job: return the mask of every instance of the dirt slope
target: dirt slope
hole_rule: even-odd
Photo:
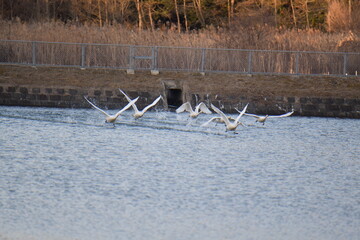
[[[198,73],[176,72],[162,72],[158,75],[151,75],[149,71],[138,71],[133,75],[127,74],[125,70],[99,69],[88,69],[82,70],[78,68],[48,67],[39,67],[8,65],[0,65],[0,84],[9,84],[17,86],[63,87],[86,88],[111,89],[121,88],[130,91],[144,91],[161,92],[163,87],[162,81],[170,79],[182,80],[189,90],[195,93],[218,94],[235,94],[243,96],[282,96],[315,97],[350,98],[360,98],[360,77],[341,77],[319,76],[288,76],[266,75],[227,74],[215,73],[207,74],[203,76]]]

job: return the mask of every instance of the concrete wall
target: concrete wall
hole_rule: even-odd
[[[0,105],[17,106],[55,107],[66,108],[89,108],[90,106],[83,97],[87,96],[95,101],[97,105],[112,109],[116,109],[127,103],[127,101],[121,93],[117,90],[97,89],[63,88],[55,88],[27,86],[22,86],[0,85]],[[141,96],[137,103],[141,106],[144,106],[148,103],[153,100],[151,94],[144,92],[127,92],[128,95],[133,98]],[[158,96],[154,94],[154,98]]]
[[[131,99],[140,96],[137,104],[141,108],[150,103],[160,94],[164,97],[165,101],[161,103],[164,108],[167,108],[167,93],[168,89],[179,89],[183,92],[181,101],[190,101],[194,105],[196,102],[203,101],[209,105],[211,103],[222,108],[226,112],[234,113],[236,107],[240,110],[249,102],[248,112],[258,114],[282,114],[293,109],[296,111],[294,115],[309,116],[332,117],[355,118],[360,118],[360,99],[334,98],[310,98],[291,96],[263,97],[251,97],[227,95],[228,96],[201,94],[180,88],[175,84],[164,84],[164,88],[162,92],[127,92]],[[118,90],[108,89],[56,88],[29,86],[18,86],[2,84],[0,87],[0,105],[17,106],[56,107],[73,108],[90,108],[89,104],[84,100],[83,96],[88,96],[95,101],[98,106],[110,109],[119,109],[128,102]]]
[[[334,98],[325,98],[289,97],[285,96],[271,97],[248,97],[228,96],[224,99],[221,95],[216,97],[207,95],[203,96],[198,95],[194,98],[200,99],[200,101],[210,102],[217,106],[222,107],[227,112],[236,112],[235,108],[240,110],[248,103],[247,113],[277,115],[293,110],[295,111],[294,115],[305,116],[330,117],[353,118],[360,118],[360,99]]]

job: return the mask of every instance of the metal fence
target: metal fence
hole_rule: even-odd
[[[12,40],[0,40],[0,64],[15,64],[51,66],[61,66],[87,68],[105,68],[122,69],[143,70],[203,72],[218,72],[252,74],[310,75],[327,75],[350,76],[360,74],[360,53],[340,52],[321,52],[258,50],[228,49],[198,48],[147,46],[108,44],[94,44],[72,43],[28,41]]]

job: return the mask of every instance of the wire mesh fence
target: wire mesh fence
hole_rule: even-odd
[[[294,51],[256,50],[230,49],[195,48],[176,47],[144,46],[109,44],[93,44],[27,41],[13,40],[0,40],[0,64],[12,64],[64,66],[87,68],[107,68],[141,70],[156,70],[202,72],[222,72],[252,74],[312,75],[329,75],[350,76],[360,74],[360,53],[342,52],[316,52]]]

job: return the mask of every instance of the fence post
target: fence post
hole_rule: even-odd
[[[134,46],[131,45],[129,48],[129,68],[127,70],[127,74],[132,74],[136,73],[134,71],[134,50],[135,52]]]
[[[85,69],[85,65],[86,53],[86,46],[87,45],[83,44],[81,46],[81,69]]]
[[[201,61],[200,72],[201,74],[205,74],[204,67],[205,69],[205,62],[206,50],[204,47],[201,52]]]
[[[32,64],[35,65],[36,65],[36,42],[32,42]]]
[[[152,68],[151,70],[153,70],[157,69],[157,62],[158,52],[158,48],[159,47],[156,46],[152,47],[152,65],[151,69]]]
[[[346,73],[347,67],[347,55],[348,54],[344,53],[344,58],[343,71],[343,75],[347,75],[347,71]]]
[[[249,51],[248,56],[248,73],[251,74],[252,72],[252,51]]]
[[[152,59],[151,74],[154,75],[158,75],[159,73],[158,67],[157,64],[158,48],[159,47],[155,46],[153,47],[152,48]]]
[[[299,52],[296,52],[295,61],[295,74],[299,74]]]

